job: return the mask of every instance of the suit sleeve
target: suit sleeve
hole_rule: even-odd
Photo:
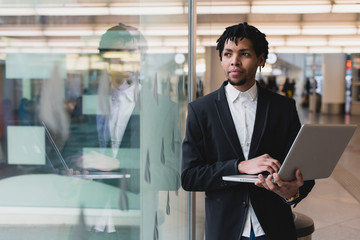
[[[205,191],[226,188],[230,186],[237,185],[238,183],[227,182],[222,180],[222,176],[238,174],[237,167],[238,159],[234,159],[226,160],[218,159],[215,161],[209,161],[206,156],[210,153],[208,152],[214,149],[207,149],[207,140],[204,128],[204,124],[200,122],[195,110],[190,103],[188,106],[188,114],[185,138],[183,142],[183,150],[182,169],[181,180],[183,188],[188,191]]]
[[[291,101],[293,102],[292,112],[292,118],[291,122],[294,123],[289,126],[291,126],[291,130],[288,131],[292,134],[291,135],[292,140],[290,143],[287,147],[287,151],[289,150],[291,146],[293,141],[294,141],[300,129],[301,125],[296,108],[296,106],[295,101]],[[296,199],[292,202],[288,204],[295,204],[295,206],[303,199],[309,194],[315,184],[315,181],[313,180],[307,180],[309,181],[305,181],[303,186],[299,188],[299,198]]]

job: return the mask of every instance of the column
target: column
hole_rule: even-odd
[[[325,114],[343,114],[345,109],[345,90],[346,58],[345,54],[323,54],[323,64],[322,68],[323,80],[323,84],[321,112]]]
[[[224,74],[224,72],[221,66],[218,50],[216,50],[216,47],[206,47],[205,53],[205,57],[206,69],[204,80],[204,93],[205,95],[219,88],[223,82],[226,78]]]

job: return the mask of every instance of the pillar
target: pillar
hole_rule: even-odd
[[[223,82],[226,78],[224,74],[224,72],[221,66],[218,50],[216,50],[216,47],[206,47],[205,50],[205,58],[206,70],[204,80],[204,95],[205,95],[219,88]]]
[[[343,114],[345,110],[345,90],[346,58],[345,54],[323,54],[323,61],[322,72],[323,76],[322,97],[321,112],[325,114]]]

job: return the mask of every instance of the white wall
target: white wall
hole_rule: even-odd
[[[220,60],[218,52],[215,47],[206,47],[205,50],[205,55],[206,71],[204,77],[204,95],[205,95],[219,88],[223,82],[226,78],[220,63]]]

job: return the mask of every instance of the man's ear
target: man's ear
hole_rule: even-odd
[[[264,57],[264,53],[262,53],[258,58],[258,66],[263,67],[265,66],[266,59]]]

